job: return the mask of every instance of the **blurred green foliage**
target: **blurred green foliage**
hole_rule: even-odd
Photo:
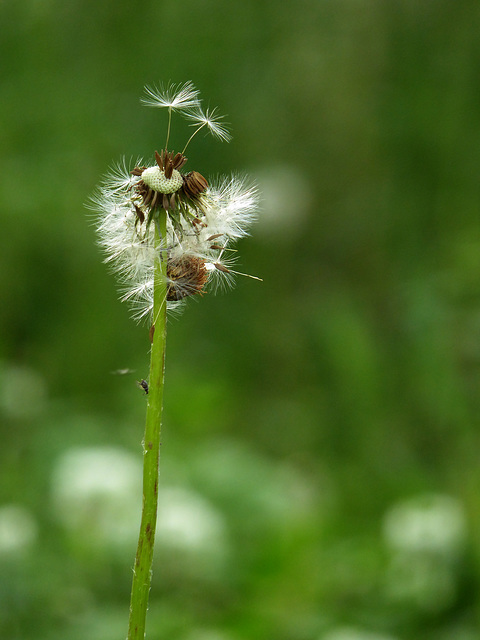
[[[190,160],[204,175],[248,171],[262,188],[264,210],[252,238],[240,243],[242,270],[263,276],[263,284],[242,278],[233,293],[191,301],[183,315],[170,320],[157,557],[146,636],[184,640],[475,640],[479,629],[480,481],[478,418],[480,411],[480,116],[480,5],[474,0],[374,0],[240,1],[161,2],[21,0],[0,5],[1,100],[0,279],[0,636],[12,640],[114,640],[125,636],[140,496],[138,487],[145,399],[134,382],[148,373],[148,327],[133,324],[95,245],[95,234],[84,205],[103,172],[122,155],[148,157],[162,144],[165,114],[142,108],[138,100],[145,83],[194,81],[207,101],[229,114],[235,139],[227,146],[205,138],[191,148]],[[136,372],[117,377],[110,372],[129,367]]]

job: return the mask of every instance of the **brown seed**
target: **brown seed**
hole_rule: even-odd
[[[226,273],[230,273],[230,270],[220,263],[216,262],[217,263],[214,263],[215,268],[220,271]]]
[[[190,198],[194,198],[204,192],[208,188],[208,183],[206,179],[200,173],[193,171],[183,176],[183,190],[186,195]]]
[[[144,213],[135,203],[134,205],[135,211],[138,219],[140,222],[140,224],[143,224],[145,217]]]
[[[155,152],[155,159],[160,169],[163,170],[163,162],[162,158],[158,152],[156,150]]]
[[[203,288],[208,278],[208,273],[206,268],[204,259],[193,256],[184,256],[177,259],[170,259],[167,264],[167,276],[169,279],[169,283],[167,291],[167,300],[170,301],[180,300],[186,297],[203,293]]]
[[[180,153],[177,153],[173,160],[173,162],[174,168],[178,170],[183,167],[186,162],[187,162],[187,158]]]

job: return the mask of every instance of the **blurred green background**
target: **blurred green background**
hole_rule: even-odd
[[[193,80],[205,101],[227,113],[235,137],[229,146],[204,137],[191,146],[188,165],[208,176],[236,171],[249,173],[262,189],[263,211],[250,239],[240,242],[241,270],[263,277],[263,284],[243,278],[232,293],[190,301],[184,313],[169,322],[158,544],[146,637],[185,640],[474,640],[480,637],[480,481],[478,417],[480,413],[480,6],[477,0],[344,0],[160,2],[21,0],[0,3],[0,164],[0,260],[0,637],[14,640],[116,640],[126,635],[131,575],[139,520],[141,453],[145,399],[135,381],[148,375],[148,327],[136,325],[118,299],[114,279],[103,263],[85,204],[104,171],[121,157],[149,157],[164,141],[165,113],[139,105],[144,84]],[[177,118],[174,130],[182,142],[186,132]],[[123,367],[135,370],[128,376],[110,375]]]

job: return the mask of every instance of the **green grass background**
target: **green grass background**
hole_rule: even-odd
[[[263,277],[263,285],[242,277],[233,292],[191,301],[183,314],[169,321],[161,481],[165,494],[146,637],[191,640],[474,640],[479,637],[480,414],[480,5],[474,0],[345,0],[160,2],[23,0],[0,3],[0,530],[0,637],[12,640],[112,640],[125,637],[140,495],[136,484],[146,400],[134,382],[148,372],[148,327],[134,325],[95,244],[95,232],[84,206],[101,175],[121,157],[148,157],[164,143],[165,114],[139,105],[144,84],[193,80],[207,103],[228,114],[234,137],[229,146],[204,137],[191,146],[188,166],[208,176],[236,171],[250,174],[262,189],[263,211],[252,235],[240,243],[241,270]],[[172,144],[177,150],[185,139],[186,127],[176,118]],[[135,370],[130,376],[110,375],[121,367]]]

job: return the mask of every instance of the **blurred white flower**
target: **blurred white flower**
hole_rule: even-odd
[[[330,631],[326,635],[321,636],[320,640],[397,640],[394,636],[365,631],[351,627],[340,627]]]
[[[466,518],[461,503],[452,496],[427,494],[418,496],[395,505],[385,514],[383,530],[385,540],[391,551],[391,556],[385,578],[386,595],[394,601],[403,601],[427,611],[440,611],[450,606],[454,599],[458,589],[457,562],[463,550],[467,536]]]
[[[466,518],[461,503],[451,496],[427,494],[415,497],[395,505],[387,512],[384,518],[383,531],[386,542],[393,548],[409,551],[430,551],[448,554],[457,552],[462,546],[466,538]]]
[[[224,517],[207,499],[190,489],[179,487],[163,487],[159,493],[159,507],[156,536],[159,543],[158,547],[162,565],[167,564],[173,560],[177,571],[192,573],[199,573],[204,578],[211,574],[223,569],[230,549]]]
[[[8,504],[0,506],[0,556],[8,556],[13,553],[19,552],[29,547],[36,540],[38,533],[38,529],[36,521],[32,513],[24,507],[18,504]]]
[[[97,448],[75,448],[67,450],[58,460],[52,476],[52,494],[54,507],[59,521],[87,546],[111,548],[111,544],[119,546],[134,544],[138,534],[138,523],[140,515],[139,497],[142,492],[142,464],[135,456],[120,448],[99,447]]]
[[[161,256],[166,256],[167,306],[172,309],[191,295],[202,295],[209,283],[230,285],[238,272],[233,270],[234,259],[232,244],[245,235],[254,220],[258,206],[258,190],[244,179],[236,176],[219,179],[210,185],[198,171],[181,172],[188,159],[182,153],[169,152],[166,148],[159,153],[155,151],[155,164],[148,166],[138,159],[131,171],[123,159],[103,180],[90,202],[90,207],[97,212],[96,223],[99,243],[106,255],[105,261],[111,265],[119,278],[123,300],[131,301],[136,319],[150,315],[153,307],[154,266]],[[148,105],[167,107],[171,110],[183,109],[196,128],[186,145],[204,126],[216,137],[226,140],[230,137],[215,109],[203,111],[198,100],[198,91],[189,83],[179,88],[173,86],[165,90],[147,89]],[[160,246],[156,240],[156,222],[160,209],[167,213],[167,233]]]

